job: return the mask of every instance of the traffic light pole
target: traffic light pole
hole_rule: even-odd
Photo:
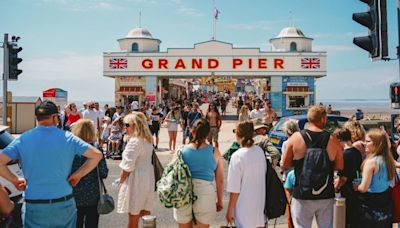
[[[4,35],[4,40],[3,45],[4,53],[3,60],[4,58],[3,71],[3,91],[2,110],[2,123],[5,127],[7,124],[7,81],[9,77],[9,58],[8,51],[9,53],[8,46],[8,35],[6,32]]]
[[[397,9],[398,25],[398,40],[397,53],[397,57],[399,61],[399,79],[400,77],[400,0],[396,1],[398,2]]]

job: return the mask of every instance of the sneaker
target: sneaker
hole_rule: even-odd
[[[154,149],[156,149],[157,151],[158,147],[157,144],[156,146],[155,144]]]

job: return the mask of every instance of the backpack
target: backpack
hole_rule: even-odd
[[[301,173],[298,179],[298,189],[302,199],[317,199],[326,198],[323,193],[327,190],[329,191],[329,183],[331,178],[331,174],[333,174],[333,168],[326,148],[328,144],[330,136],[328,132],[321,133],[320,137],[313,142],[311,137],[309,133],[304,130],[301,133],[307,147],[307,150],[305,155]],[[333,184],[331,187],[333,192]]]
[[[286,210],[287,200],[284,189],[283,184],[277,174],[275,170],[272,166],[268,158],[266,158],[267,167],[266,178],[266,191],[265,204],[264,213],[268,219],[274,219],[284,215]]]
[[[190,171],[188,167],[184,162],[182,156],[182,150],[180,147],[177,152],[177,159],[168,165],[165,169],[161,178],[157,183],[157,194],[161,204],[168,208],[179,208],[191,204],[195,201],[197,197],[193,193],[193,188],[191,175]]]

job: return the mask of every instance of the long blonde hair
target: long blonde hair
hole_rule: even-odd
[[[367,159],[379,156],[381,156],[386,164],[388,177],[390,181],[394,178],[395,172],[395,166],[393,158],[390,152],[390,149],[388,143],[388,139],[386,133],[379,129],[372,129],[367,132],[366,136],[370,138],[374,147],[373,149],[374,150],[369,153],[361,166],[361,170],[363,168],[364,164]]]
[[[132,114],[128,114],[128,115],[124,117],[124,123],[131,125],[135,129],[132,136],[137,137],[143,139],[149,143],[152,143],[152,135],[148,126],[147,119],[145,115],[141,112],[132,112]]]
[[[88,119],[80,119],[74,123],[72,127],[71,131],[74,135],[78,137],[84,141],[88,143],[93,143],[96,139],[96,131],[94,127],[94,125],[92,121]]]

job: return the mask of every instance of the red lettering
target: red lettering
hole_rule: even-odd
[[[198,68],[196,69],[202,69],[202,59],[192,59],[192,69]]]
[[[236,69],[238,65],[239,66],[243,64],[243,60],[242,59],[234,58],[233,61],[233,69]]]
[[[184,63],[183,59],[178,59],[177,63],[176,61],[175,69],[182,68],[182,69],[186,69],[185,63]]]
[[[159,59],[158,64],[158,68],[160,69],[164,68],[162,69],[168,69],[168,65],[167,67],[168,63],[168,59]]]
[[[284,69],[283,63],[284,65],[284,60],[282,59],[274,59],[274,69],[281,68],[279,69]]]
[[[219,61],[216,59],[208,59],[208,69],[213,69],[218,68],[219,64]]]
[[[250,59],[252,58],[248,59],[248,63],[249,69],[252,69],[252,59]]]
[[[259,58],[258,61],[258,68],[261,69],[267,69],[267,64],[266,66],[267,62],[267,59],[263,58]]]
[[[142,67],[146,69],[152,69],[153,67],[153,61],[150,59],[144,59],[142,62]]]

